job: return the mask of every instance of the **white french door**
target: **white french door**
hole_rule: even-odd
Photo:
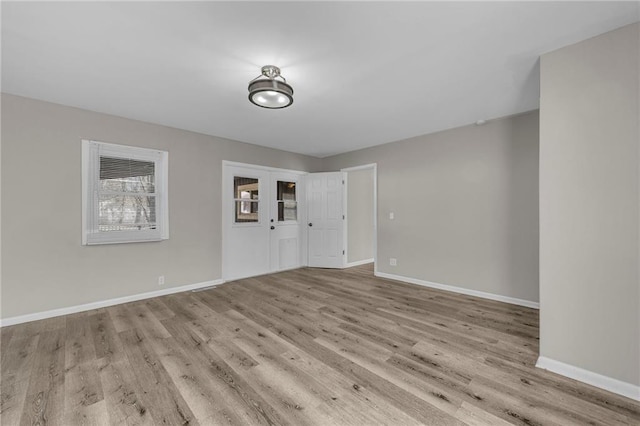
[[[223,278],[227,281],[300,267],[303,252],[301,219],[302,209],[298,202],[304,191],[302,181],[303,173],[256,166],[223,163]]]
[[[264,170],[232,166],[224,167],[225,175],[223,193],[223,200],[224,212],[223,217],[225,232],[223,240],[223,255],[224,261],[223,272],[225,280],[231,280],[268,273],[270,269],[269,236],[268,198],[269,186],[269,172]]]
[[[271,272],[279,271],[301,267],[302,229],[300,222],[301,207],[298,200],[303,190],[302,180],[303,176],[287,172],[271,172],[271,206],[270,229],[270,240]]]
[[[344,178],[343,172],[330,172],[326,173],[311,173],[306,176],[307,182],[308,240],[308,266],[312,267],[335,268],[342,268],[345,264],[345,250],[343,237],[344,233],[343,192]]]

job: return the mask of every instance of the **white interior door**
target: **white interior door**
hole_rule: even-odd
[[[224,213],[223,218],[225,230],[223,247],[224,253],[224,280],[232,280],[264,274],[270,272],[270,224],[269,220],[270,200],[270,173],[265,170],[232,166],[226,166],[225,170],[223,196]]]
[[[301,174],[281,172],[271,172],[271,192],[270,243],[271,272],[301,267],[301,235],[300,218],[301,210],[299,200],[304,192],[301,183]]]
[[[307,175],[308,247],[308,265],[311,267],[342,268],[344,264],[343,230],[344,226],[343,203],[343,196],[344,174],[340,172],[331,172],[327,173],[312,173]]]

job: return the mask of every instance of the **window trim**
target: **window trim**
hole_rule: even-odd
[[[159,150],[128,146],[83,139],[82,144],[82,245],[95,245],[159,241],[169,239],[168,178],[168,152]],[[98,221],[97,188],[99,180],[100,156],[107,156],[127,158],[145,161],[153,161],[155,165],[156,221],[157,228],[152,230],[120,231],[98,232]]]

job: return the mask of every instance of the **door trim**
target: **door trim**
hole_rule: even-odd
[[[233,166],[238,167],[251,168],[266,171],[280,172],[296,174],[301,175],[305,175],[309,173],[309,172],[297,170],[279,168],[267,166],[252,164],[247,163],[237,162],[226,160],[222,160],[223,168],[227,166]]]
[[[378,274],[377,249],[378,215],[377,208],[378,204],[377,199],[377,162],[363,165],[345,168],[343,168],[339,171],[345,172],[345,184],[343,190],[343,209],[347,218],[349,213],[347,200],[348,194],[348,172],[368,169],[372,169],[373,173],[373,229],[373,252],[374,274]],[[347,263],[348,255],[348,220],[344,220],[344,235],[343,235],[345,251],[345,267],[357,266]]]

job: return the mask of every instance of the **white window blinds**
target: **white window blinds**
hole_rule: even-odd
[[[127,158],[119,158],[104,156],[100,156],[99,197],[99,231],[110,231],[156,229],[156,219],[155,162],[143,161]]]

